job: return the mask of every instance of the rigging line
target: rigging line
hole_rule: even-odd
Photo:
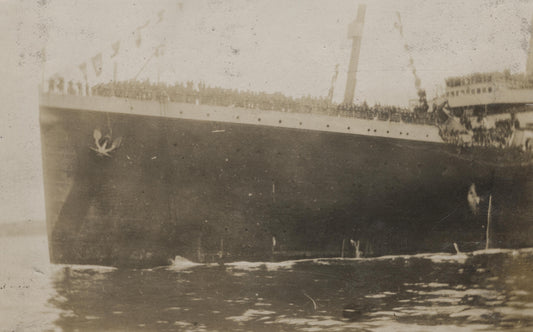
[[[152,59],[156,54],[155,52],[151,54],[151,55],[143,65],[141,68],[134,77],[133,80],[135,81],[145,68]]]

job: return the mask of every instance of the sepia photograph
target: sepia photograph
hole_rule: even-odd
[[[0,331],[533,331],[533,0],[111,0],[5,0],[0,2],[0,299]]]

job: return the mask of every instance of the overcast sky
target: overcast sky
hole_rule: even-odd
[[[113,61],[117,62],[117,77],[124,80],[134,78],[158,44],[165,44],[164,55],[150,60],[138,78],[171,82],[202,81],[209,85],[245,90],[279,92],[295,96],[327,96],[335,66],[339,63],[339,74],[335,89],[335,101],[342,101],[351,43],[347,36],[347,26],[355,18],[358,6],[362,1],[351,0],[333,1],[288,0],[182,1],[109,0],[77,1],[58,0],[20,1],[0,1],[0,98],[0,222],[44,218],[38,115],[37,86],[42,79],[56,74],[76,81],[84,79],[78,66],[86,61],[90,83],[109,80],[113,73]],[[524,72],[530,36],[529,31],[533,14],[533,1],[415,0],[368,1],[355,98],[362,102],[407,105],[410,99],[416,98],[413,75],[407,65],[411,56],[425,89],[431,98],[446,77],[474,72],[510,70],[515,73]],[[95,77],[90,58],[101,52],[104,58],[102,75]],[[402,39],[394,24],[397,20],[396,11],[401,15],[404,34]],[[111,44],[121,40],[119,54],[111,60]],[[135,30],[149,21],[149,25],[141,30],[141,45],[137,48]],[[157,23],[160,10],[165,10],[163,22]],[[41,63],[43,47],[46,54],[46,62]]]

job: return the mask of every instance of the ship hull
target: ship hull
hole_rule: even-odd
[[[462,151],[452,146],[441,143],[282,127],[73,109],[43,105],[40,110],[47,221],[51,261],[55,263],[93,264],[123,266],[152,266],[166,264],[177,255],[195,261],[263,260],[308,257],[356,256],[355,242],[359,241],[358,252],[363,256],[425,252],[454,252],[453,243],[457,243],[462,251],[485,248],[489,196],[491,203],[489,234],[490,245],[494,247],[523,247],[533,245],[532,170],[527,164],[507,163],[499,151]],[[107,147],[118,137],[122,138],[121,146],[104,155],[98,153],[94,137],[95,128],[108,137]],[[471,184],[475,184],[481,202],[474,210],[468,203],[467,194]],[[98,144],[107,143],[103,137]]]

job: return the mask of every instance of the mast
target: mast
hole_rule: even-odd
[[[361,41],[363,32],[364,24],[364,20],[366,9],[366,5],[362,4],[358,6],[357,19],[349,25],[348,32],[348,38],[352,40],[352,47],[351,54],[348,71],[347,79],[346,88],[344,96],[344,104],[352,104],[353,102],[356,83],[356,76],[358,64],[361,45]]]

